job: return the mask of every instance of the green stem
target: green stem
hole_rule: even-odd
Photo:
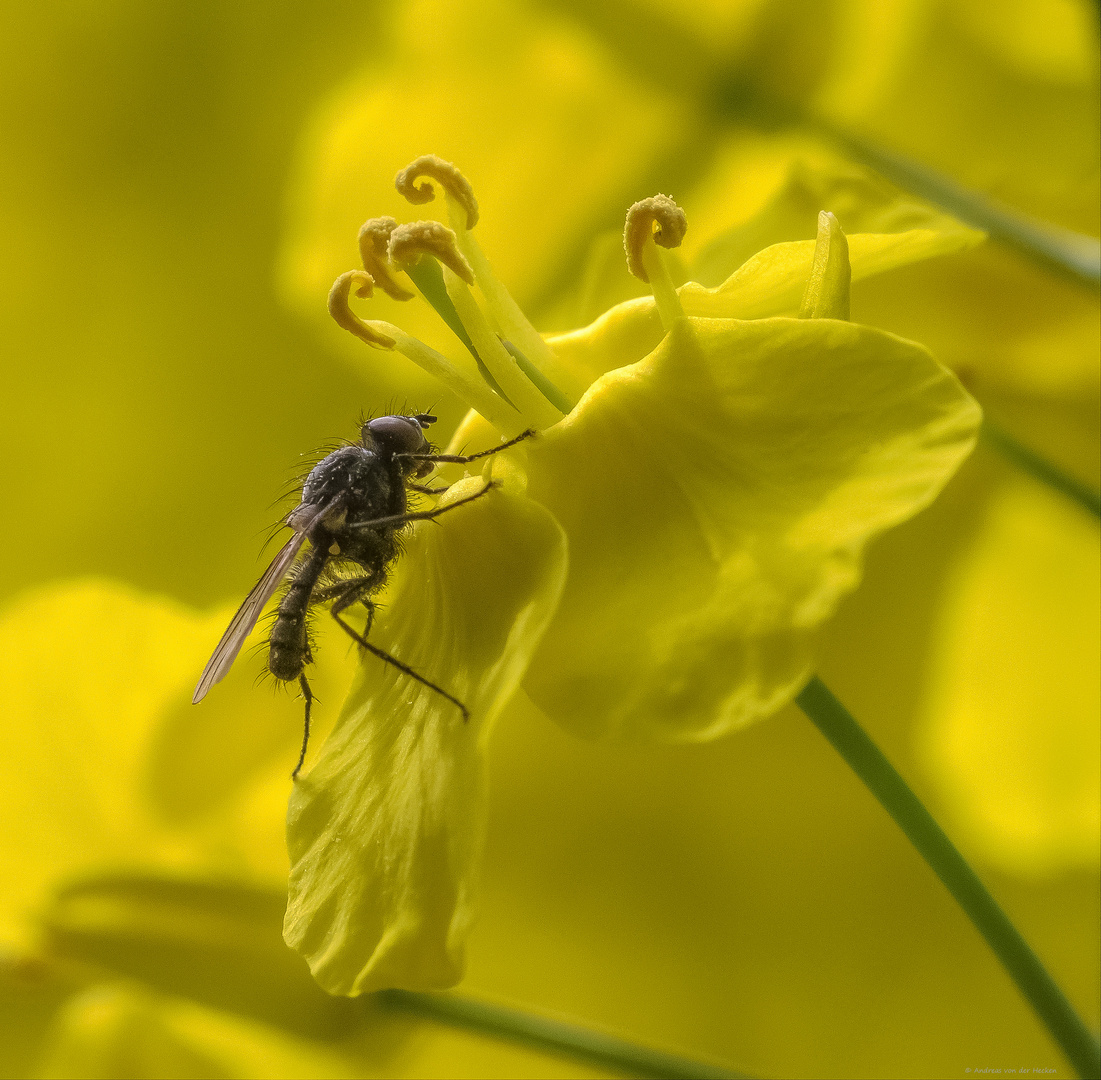
[[[1024,471],[1076,502],[1095,516],[1101,517],[1101,495],[1086,484],[1061,470],[1020,442],[1005,430],[987,419],[983,423],[981,432],[983,440]]]
[[[843,152],[870,167],[896,185],[952,213],[956,217],[1044,265],[1095,289],[1101,282],[1101,240],[1044,222],[970,189],[940,171],[872,142],[820,115],[815,115],[787,101],[764,95],[738,71],[718,80],[710,90],[710,104],[720,116],[740,122],[750,121],[768,130],[780,127],[806,127],[836,144]]]
[[[986,940],[1081,1078],[1096,1077],[1101,1073],[1101,1047],[1021,935],[928,811],[872,740],[819,678],[813,677],[796,699],[798,704],[889,813],[951,893]]]
[[[504,392],[478,353],[455,308],[453,302],[447,292],[439,262],[429,256],[425,256],[412,266],[405,268],[407,274],[417,287],[426,301],[430,304],[445,323],[466,347],[475,361],[481,375],[494,392],[515,409],[514,404]]]
[[[388,1008],[410,1013],[581,1060],[634,1077],[654,1078],[658,1080],[738,1080],[746,1075],[720,1066],[696,1061],[638,1046],[600,1032],[485,1002],[449,994],[434,994],[385,989],[376,995],[376,1000]]]
[[[807,117],[813,127],[831,138],[850,154],[899,186],[947,210],[964,222],[987,232],[992,237],[1014,248],[1033,259],[1091,286],[1101,284],[1101,241],[1033,218],[967,188],[936,170],[841,130],[822,118]]]
[[[525,375],[547,399],[553,405],[564,415],[568,415],[572,410],[574,406],[559,388],[522,353],[518,347],[506,339],[502,339],[501,343],[515,361]]]

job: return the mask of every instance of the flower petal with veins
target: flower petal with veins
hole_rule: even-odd
[[[867,540],[929,504],[973,446],[981,411],[954,377],[917,344],[848,322],[775,318],[751,321],[682,319],[648,358],[600,377],[571,414],[530,447],[530,494],[555,514],[570,539],[570,576],[560,608],[530,668],[524,687],[547,714],[576,733],[693,741],[712,738],[776,710],[800,688],[813,667],[812,634],[859,579],[859,556]]]
[[[354,995],[385,987],[434,988],[452,985],[462,976],[462,944],[473,915],[473,877],[484,827],[482,740],[520,681],[561,595],[567,568],[566,538],[551,515],[509,483],[437,524],[425,522],[415,531],[384,617],[370,639],[467,704],[471,715],[467,723],[454,703],[381,661],[368,656],[337,723],[312,770],[294,789],[288,815],[288,844],[292,865],[285,939],[307,959],[318,982],[331,993]],[[484,481],[472,478],[454,485],[443,503],[474,493]]]

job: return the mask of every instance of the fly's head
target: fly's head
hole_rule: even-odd
[[[364,423],[361,432],[363,445],[387,458],[405,454],[426,454],[430,452],[430,447],[423,433],[424,429],[436,421],[436,417],[426,414],[417,414],[413,416],[399,416],[395,415],[379,417]],[[407,465],[403,465],[403,470],[419,478],[427,476],[434,467],[432,462],[409,460]]]

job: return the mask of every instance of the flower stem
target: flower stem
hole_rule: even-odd
[[[981,431],[982,438],[992,447],[1024,471],[1076,502],[1096,517],[1101,517],[1101,495],[1086,484],[1060,469],[1019,441],[1006,431],[988,419],[984,419]]]
[[[1080,1077],[1097,1077],[1101,1071],[1101,1048],[1024,939],[932,816],[864,730],[818,677],[813,677],[796,699],[797,703],[890,814],[980,931]]]
[[[927,166],[840,129],[823,118],[809,117],[812,126],[835,141],[849,153],[895,184],[947,210],[965,223],[984,230],[992,237],[1049,267],[1092,287],[1101,282],[1101,244],[1097,239],[1070,231],[1034,218],[961,185],[950,177]]]
[[[603,1033],[560,1021],[485,1002],[449,994],[424,993],[393,989],[381,991],[375,997],[384,1007],[417,1015],[582,1060],[631,1076],[673,1080],[741,1080],[746,1074],[708,1063],[699,1062],[633,1044]]]

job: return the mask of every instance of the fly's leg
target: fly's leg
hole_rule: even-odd
[[[471,455],[424,455],[408,454],[399,456],[412,458],[432,464],[439,463],[468,463],[477,459],[493,455],[514,445],[536,434],[535,429],[528,429],[520,435],[492,449]],[[407,481],[406,486],[411,490],[430,495],[439,495],[448,491],[448,487],[436,488]]]
[[[344,527],[348,530],[374,529],[401,525],[409,522],[421,520],[432,520],[442,514],[483,497],[493,488],[499,486],[494,482],[489,482],[479,491],[446,506],[427,511],[410,513],[385,517],[362,522],[349,523]]]
[[[305,674],[301,673],[299,677],[299,683],[305,703],[304,732],[299,759],[291,775],[292,780],[296,780],[304,762],[309,740],[310,731],[311,708],[314,698],[310,686]]]
[[[314,600],[318,603],[334,602],[332,612],[338,613],[360,601],[367,610],[367,621],[363,636],[369,636],[377,606],[367,595],[381,586],[382,580],[378,574],[345,580],[317,591],[314,595]]]
[[[394,456],[424,462],[465,464],[503,451],[536,434],[535,429],[529,429],[514,438],[491,449],[470,455],[426,454],[409,453]]]
[[[380,659],[396,668],[411,678],[439,694],[451,702],[460,709],[465,723],[469,720],[469,710],[462,702],[442,688],[422,676],[409,666],[366,640],[366,635],[361,635],[341,617],[341,612],[359,600],[363,600],[361,592],[374,585],[373,578],[354,579],[350,584],[359,588],[349,588],[344,595],[334,601],[331,610],[333,618],[357,644]],[[369,610],[373,616],[374,605],[368,601],[363,601],[369,604]]]

